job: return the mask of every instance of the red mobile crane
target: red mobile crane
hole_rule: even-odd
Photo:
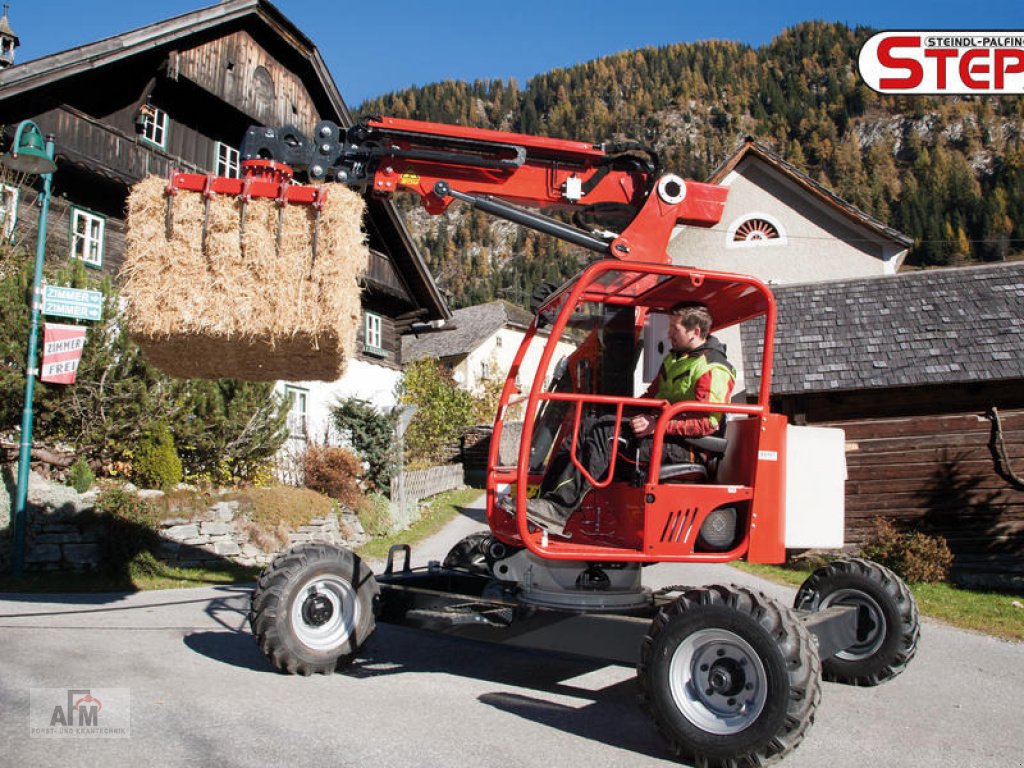
[[[757,765],[793,750],[808,729],[820,696],[820,678],[871,686],[897,675],[915,654],[919,630],[916,603],[893,572],[862,559],[841,559],[819,569],[800,587],[793,610],[747,587],[722,586],[652,590],[643,586],[640,566],[660,562],[783,562],[787,548],[841,545],[844,451],[842,431],[790,426],[769,408],[776,306],[770,290],[757,278],[672,265],[666,248],[676,226],[711,227],[721,220],[727,189],[662,172],[655,152],[636,144],[601,145],[392,118],[370,118],[348,129],[322,121],[309,138],[293,127],[249,129],[242,146],[243,180],[173,173],[167,188],[276,199],[281,204],[321,204],[326,188],[314,182],[335,180],[384,197],[403,190],[417,193],[427,211],[440,215],[455,200],[593,251],[600,257],[551,294],[537,296],[537,313],[508,373],[494,424],[486,483],[488,531],[465,538],[442,563],[412,569],[409,546],[393,548],[379,574],[345,548],[306,544],[278,557],[262,575],[253,595],[250,624],[273,667],[294,674],[329,673],[353,658],[379,621],[637,665],[642,701],[679,756],[706,765]],[[638,364],[651,373],[660,359],[653,317],[682,301],[708,305],[718,331],[740,324],[761,336],[760,390],[754,404],[670,403],[636,396]],[[553,461],[572,462],[593,487],[561,537],[529,524],[524,509]],[[668,465],[660,460],[666,424],[679,413],[727,413],[725,435],[692,442],[700,462]],[[595,417],[615,423],[611,465],[604,477],[590,477],[579,456],[580,440]],[[645,467],[628,459],[624,416],[635,407],[658,412],[651,462]],[[501,451],[510,412],[525,405],[521,437],[511,457]],[[525,393],[516,382],[525,359],[540,354],[536,376]],[[539,209],[571,211],[574,225],[541,213]],[[292,182],[292,168],[305,172],[312,185]]]

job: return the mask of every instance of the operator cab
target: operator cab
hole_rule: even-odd
[[[495,423],[488,474],[488,517],[493,534],[506,545],[523,546],[550,559],[602,561],[732,561],[765,543],[763,537],[777,538],[778,531],[761,530],[755,524],[758,508],[781,505],[780,455],[784,418],[768,414],[768,397],[776,306],[769,289],[756,278],[661,264],[605,260],[593,264],[549,296],[539,309],[508,374]],[[658,316],[682,301],[706,304],[713,318],[712,336],[743,323],[744,333],[761,336],[760,392],[756,404],[670,403],[642,397],[668,345],[651,334]],[[615,423],[611,468],[601,477],[587,477],[593,487],[570,519],[564,538],[547,535],[525,522],[525,500],[541,493],[552,470],[571,462],[580,469],[579,449],[593,423]],[[692,463],[664,466],[661,460],[665,424],[676,414],[700,412],[722,414],[724,428],[719,439],[694,446]],[[651,462],[638,464],[627,419],[641,412],[658,416]],[[505,429],[511,435],[522,421],[519,442],[505,438],[506,451],[500,450]],[[735,363],[741,352],[735,331],[730,355]]]

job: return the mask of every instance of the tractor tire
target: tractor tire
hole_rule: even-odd
[[[900,674],[916,653],[920,631],[918,607],[913,596],[902,579],[886,567],[872,561],[856,558],[845,558],[818,568],[803,584],[798,591],[794,605],[795,609],[815,612],[834,605],[849,605],[858,608],[857,643],[849,648],[822,662],[824,678],[829,681],[862,686],[875,686]]]
[[[442,563],[445,568],[464,570],[476,575],[491,576],[491,571],[487,557],[487,550],[492,538],[489,531],[479,531],[465,537],[452,547]]]
[[[250,625],[261,650],[279,672],[308,676],[314,673],[331,674],[339,667],[349,663],[375,628],[374,608],[379,589],[372,572],[362,560],[346,549],[324,544],[305,544],[277,557],[261,576],[251,598]]]
[[[638,674],[641,704],[650,714],[675,755],[682,760],[706,768],[767,765],[796,748],[812,723],[821,694],[820,665],[814,640],[792,611],[771,598],[743,587],[717,585],[688,591],[657,614],[642,645]]]

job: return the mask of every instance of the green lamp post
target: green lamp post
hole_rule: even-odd
[[[21,429],[17,486],[14,510],[14,552],[12,573],[16,578],[22,575],[25,557],[26,509],[32,439],[34,386],[37,373],[36,363],[46,232],[52,176],[57,167],[54,158],[54,136],[48,135],[45,139],[35,122],[25,120],[18,125],[9,153],[0,157],[0,162],[10,170],[42,176],[43,186],[38,223],[37,244],[30,314],[31,318],[26,370],[25,395]]]

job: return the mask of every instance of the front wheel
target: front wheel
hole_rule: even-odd
[[[857,608],[857,638],[855,644],[822,662],[825,680],[863,686],[875,686],[902,673],[916,652],[920,630],[918,609],[915,599],[904,582],[889,569],[875,562],[858,558],[848,558],[835,561],[819,568],[803,583],[796,596],[794,607],[801,610],[817,611],[834,606],[851,606]]]
[[[701,766],[760,766],[793,750],[809,728],[820,697],[820,667],[813,638],[790,610],[760,593],[741,587],[714,586],[689,591],[660,611],[642,645],[638,676],[642,702],[678,757]]]
[[[379,590],[372,572],[361,559],[348,550],[328,545],[309,544],[300,546],[277,558],[262,574],[251,599],[250,625],[262,651],[277,671],[303,675],[315,673],[328,674],[351,660],[375,628],[374,602]]]

